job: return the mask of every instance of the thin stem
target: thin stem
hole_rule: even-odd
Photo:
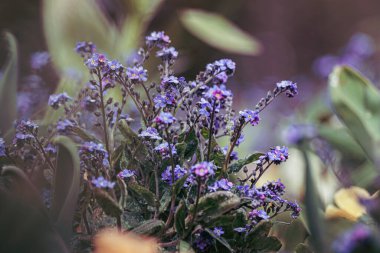
[[[265,168],[263,171],[262,169],[262,171],[257,178],[254,178],[256,179],[252,182],[251,187],[256,184],[261,177],[268,169],[273,163],[274,162],[270,162]]]
[[[55,168],[45,151],[43,147],[41,142],[39,140],[37,136],[32,133],[32,134],[34,137],[38,146],[38,147],[40,150],[45,160],[48,164],[50,168],[54,173],[55,169]]]
[[[163,243],[159,243],[159,246],[162,247],[172,247],[177,245],[180,240],[178,239],[170,242]]]
[[[214,99],[213,107],[211,115],[211,120],[209,130],[208,148],[208,149],[206,161],[209,161],[210,159],[210,158],[212,143],[213,129],[215,113],[216,106],[216,102]]]
[[[166,231],[169,227],[174,216],[175,198],[176,200],[174,184],[175,178],[175,165],[174,158],[172,152],[172,145],[169,139],[169,132],[167,127],[165,130],[168,144],[169,148],[170,157],[171,161],[172,186],[171,192],[172,190],[171,199],[171,203],[169,215],[167,220],[165,224],[165,229]]]
[[[198,208],[201,192],[201,180],[199,179],[196,181],[198,182],[197,189],[197,193],[195,205],[193,211],[190,222],[189,223],[188,228],[191,228],[195,220],[196,215],[198,210]],[[191,229],[187,230],[190,231],[191,231]]]
[[[154,169],[155,183],[155,187],[156,203],[156,208],[154,216],[154,219],[157,219],[159,215],[159,208],[160,204],[159,199],[160,199],[159,186],[158,167],[156,165]]]
[[[225,162],[224,162],[221,175],[225,174],[227,172],[229,161],[230,163],[230,157],[237,142],[239,138],[241,132],[244,126],[244,123],[240,123],[238,128],[236,132],[236,135],[229,147],[229,148],[226,154]]]

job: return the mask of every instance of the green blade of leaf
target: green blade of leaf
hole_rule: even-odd
[[[10,33],[5,33],[5,38],[8,44],[9,51],[9,55],[7,61],[1,71],[2,75],[0,78],[0,108],[2,108],[0,111],[0,132],[3,134],[7,133],[7,131],[11,129],[13,124],[17,117],[17,95],[18,73],[18,50],[16,38]]]
[[[206,228],[205,231],[212,237],[217,241],[223,245],[225,247],[231,252],[235,252],[227,241],[222,237],[216,235],[213,231],[208,228]]]
[[[261,153],[256,153],[254,154],[253,154],[244,159],[240,159],[236,162],[229,166],[229,171],[235,173],[239,172],[244,166],[249,164],[253,162],[258,160],[260,157],[261,156],[265,154]]]
[[[186,206],[184,201],[182,200],[177,208],[175,213],[175,217],[174,222],[175,220],[175,229],[181,239],[186,233],[186,227],[185,223],[186,213]]]
[[[52,216],[61,235],[67,243],[70,241],[72,232],[72,223],[75,210],[77,206],[77,201],[79,193],[80,177],[80,165],[78,152],[74,142],[68,138],[61,135],[54,140],[58,147],[57,165],[54,182],[55,187],[54,192],[54,197],[52,207]]]
[[[148,220],[144,222],[144,223],[137,227],[132,230],[132,232],[139,234],[148,235],[157,235],[161,232],[165,225],[165,223],[161,220]]]
[[[256,55],[260,53],[262,46],[257,40],[233,24],[222,16],[217,14],[195,9],[186,9],[180,13],[180,20],[187,30],[188,30],[195,36],[211,46],[224,51],[234,53],[246,55]]]
[[[136,183],[132,183],[128,184],[128,190],[130,190],[132,195],[133,195],[138,198],[143,198],[147,203],[149,205],[154,207],[156,204],[156,199],[155,194],[146,188]]]

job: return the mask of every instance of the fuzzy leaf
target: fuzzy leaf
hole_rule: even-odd
[[[105,213],[110,216],[117,218],[122,214],[122,207],[105,191],[101,189],[96,188],[94,191],[95,197],[97,201],[102,208]]]
[[[130,190],[132,195],[133,195],[138,198],[143,198],[147,203],[149,205],[154,207],[156,204],[156,198],[154,193],[142,186],[136,183],[132,183],[128,184],[128,190]]]
[[[167,209],[171,201],[171,192],[169,191],[165,191],[163,194],[162,198],[161,196],[160,205],[159,212],[162,213],[164,213]]]
[[[195,9],[188,9],[180,12],[180,19],[182,23],[192,34],[206,43],[214,47],[227,52],[249,55],[256,55],[260,53],[261,49],[260,43],[254,38],[233,24],[222,16],[218,14]]]
[[[11,129],[13,124],[17,117],[17,96],[18,74],[18,51],[16,38],[10,33],[5,33],[5,38],[7,41],[9,48],[9,55],[7,61],[1,70],[2,74],[0,78],[0,108],[2,108],[0,111],[0,132],[4,135],[7,131]]]
[[[178,248],[179,246],[179,253],[195,253],[195,252],[190,245],[190,244],[185,241],[180,241]]]
[[[197,149],[198,145],[198,139],[196,135],[194,128],[193,130],[188,133],[184,134],[179,138],[179,142],[176,146],[178,153],[178,155],[184,159],[190,159],[195,153]]]
[[[186,175],[185,175],[181,178],[177,180],[174,184],[174,190],[176,194],[179,194],[180,192],[183,188],[184,184],[189,176],[189,174],[188,174]]]
[[[295,249],[295,253],[312,253],[312,251],[306,244],[302,243],[301,243],[297,245]]]
[[[207,228],[204,230],[210,235],[217,241],[223,245],[225,247],[231,252],[235,252],[227,241],[222,237],[218,236],[211,230]]]
[[[260,241],[255,241],[255,243],[248,241],[249,247],[251,250],[255,250],[252,252],[271,252],[275,251],[276,252],[280,250],[282,246],[281,242],[278,238],[271,236],[267,237],[262,238]]]
[[[265,155],[262,153],[256,153],[254,154],[253,154],[244,159],[240,159],[236,162],[230,165],[229,167],[229,171],[235,173],[239,172],[244,166],[249,164],[253,162],[258,160],[260,156]]]
[[[262,239],[267,237],[273,225],[273,223],[265,221],[263,221],[256,225],[256,226],[252,232],[247,235],[246,240],[248,242],[250,242],[254,244],[258,244]]]
[[[144,223],[137,227],[132,230],[132,232],[139,234],[152,236],[157,235],[161,232],[165,225],[165,223],[161,220],[148,220],[144,222]]]
[[[175,215],[175,228],[180,238],[185,235],[186,229],[185,223],[186,213],[186,206],[184,201],[182,200],[179,204],[176,210]]]
[[[226,191],[216,191],[218,192],[209,193],[199,199],[197,219],[210,220],[214,219],[231,210],[238,207],[241,202],[240,198],[236,195],[230,192]],[[192,209],[194,208],[194,204],[190,208],[190,213],[192,213]]]
[[[60,233],[66,242],[69,242],[71,237],[73,216],[77,205],[77,200],[79,195],[80,185],[80,165],[78,152],[75,143],[68,138],[63,136],[59,136],[54,141],[58,147],[57,165],[54,182],[55,189],[54,190],[54,195],[52,207],[52,216]]]

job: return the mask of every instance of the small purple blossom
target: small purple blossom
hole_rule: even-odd
[[[167,112],[161,112],[155,119],[154,121],[158,124],[162,125],[166,125],[173,124],[176,120],[176,119],[171,113]]]
[[[162,180],[170,185],[172,185],[173,184],[172,179],[172,167],[170,166],[168,166],[164,172],[163,172],[161,176]],[[174,169],[174,182],[178,180],[183,177],[183,176],[187,174],[187,170],[183,168],[178,165],[176,165],[176,167]]]
[[[170,157],[170,148],[168,143],[166,142],[163,143],[157,146],[154,150],[159,152],[161,155],[161,156],[166,158]],[[171,147],[172,155],[176,154],[176,149],[174,145],[171,145]]]
[[[229,181],[228,180],[223,178],[223,179],[220,180],[215,182],[212,186],[209,186],[208,189],[212,192],[219,191],[217,190],[222,190],[227,191],[232,189],[233,185],[233,183]]]
[[[99,54],[95,53],[88,59],[87,59],[85,63],[88,68],[90,69],[94,69],[98,67],[99,65]]]
[[[166,91],[168,90],[172,91],[172,92],[176,90],[175,87],[180,83],[178,78],[176,76],[170,75],[172,76],[164,77],[161,81],[161,89],[165,90]]]
[[[169,92],[168,92],[164,94],[160,94],[154,97],[154,103],[156,108],[163,108],[169,106],[174,106],[176,103],[175,97]]]
[[[257,111],[247,110],[247,109],[243,111],[240,111],[239,113],[240,117],[245,121],[243,122],[248,122],[253,126],[259,125],[258,124],[260,120],[259,115]]]
[[[191,171],[194,175],[203,179],[209,177],[207,176],[213,175],[215,174],[214,169],[215,169],[215,165],[211,162],[207,162],[205,161],[192,166]]]
[[[115,185],[115,182],[111,182],[107,180],[102,176],[99,176],[101,177],[95,178],[91,181],[94,186],[98,188],[108,188],[112,189]]]
[[[271,148],[271,149],[267,154],[267,158],[268,156],[269,161],[276,163],[274,164],[279,164],[282,162],[286,161],[288,158],[288,148],[284,146],[280,147],[281,146],[276,146],[275,148]]]
[[[221,237],[224,233],[224,231],[222,227],[216,227],[213,229],[213,233],[219,237]]]
[[[284,137],[289,144],[299,144],[302,140],[315,138],[317,135],[317,130],[315,126],[310,124],[294,124],[292,125],[291,125],[286,129],[284,133]]]
[[[160,48],[167,47],[171,42],[170,38],[162,31],[157,32],[155,31],[148,36],[147,35],[145,39],[147,47],[151,47],[156,46]]]
[[[200,102],[198,102],[199,110],[199,114],[205,116],[205,117],[209,117],[210,115],[211,109],[212,111],[212,107],[211,104],[205,99],[203,98],[202,97]]]
[[[126,73],[127,76],[129,80],[139,82],[143,82],[147,81],[147,76],[148,78],[147,72],[148,71],[141,66],[137,67],[136,66],[131,68],[129,67],[127,68]]]
[[[265,210],[251,210],[253,211],[249,212],[249,218],[257,221],[264,220],[268,220],[270,217]]]
[[[207,65],[206,67],[206,71],[207,71],[214,75],[223,72],[225,72],[227,76],[231,76],[234,74],[236,65],[232,60],[228,59],[220,59],[222,60],[218,60],[213,63]]]
[[[156,128],[150,127],[149,126],[146,130],[142,131],[139,135],[139,137],[142,137],[153,140],[161,140],[162,138],[160,137],[158,132]]]
[[[86,142],[80,147],[79,152],[80,155],[82,159],[91,162],[91,165],[94,161],[97,165],[109,166],[108,157],[108,153],[104,148],[103,144],[99,143],[97,143],[90,141],[92,142]]]
[[[178,56],[178,51],[173,47],[167,47],[169,48],[164,48],[159,51],[157,51],[156,56],[161,58],[163,60],[169,60],[176,59]]]
[[[3,138],[0,138],[0,157],[2,157],[6,156],[6,153],[5,142]]]
[[[215,85],[207,91],[205,95],[208,98],[214,99],[217,101],[223,101],[228,97],[232,96],[232,94],[230,90],[227,90],[225,86],[223,85],[219,86]]]
[[[120,62],[116,60],[111,60],[113,61],[109,61],[108,60],[107,65],[109,69],[109,70],[114,71],[116,71],[123,67],[121,63]]]
[[[135,171],[126,169],[123,170],[118,173],[118,177],[123,178],[129,178],[135,175]]]
[[[48,103],[49,107],[50,105],[53,109],[57,110],[61,105],[65,105],[65,103],[72,99],[66,92],[62,92],[64,93],[50,95]]]
[[[231,152],[230,157],[230,161],[237,160],[238,160],[238,153],[236,151],[232,151],[234,152]],[[224,155],[227,155],[228,150],[228,146],[226,146],[221,149],[221,150]]]
[[[284,81],[279,82],[276,84],[277,88],[281,90],[281,91],[285,91],[287,96],[289,97],[293,97],[298,94],[298,91],[297,84],[291,81],[284,80]]]
[[[59,133],[66,133],[72,129],[72,128],[76,126],[76,125],[75,121],[69,119],[65,119],[57,122],[57,124],[56,128]]]
[[[78,42],[76,45],[75,51],[83,57],[90,55],[92,55],[96,50],[96,46],[91,42]]]
[[[33,54],[32,53],[31,60],[31,67],[36,70],[40,69],[45,66],[49,62],[50,58],[50,56],[48,52],[37,52]]]

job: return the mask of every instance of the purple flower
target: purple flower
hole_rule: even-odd
[[[225,89],[227,88],[223,85],[219,86],[215,85],[207,91],[205,95],[206,97],[214,99],[218,101],[224,101],[227,97],[232,96],[232,95],[231,91]]]
[[[230,155],[230,161],[237,160],[238,160],[238,153],[235,151],[233,151]],[[224,146],[226,147],[221,148],[222,153],[225,155],[227,155],[228,150],[228,146]]]
[[[264,191],[269,193],[270,195],[275,196],[283,196],[281,195],[285,194],[285,186],[281,181],[279,178],[277,181],[272,181],[268,182],[261,187],[261,191]]]
[[[243,111],[240,111],[239,113],[240,117],[245,121],[243,122],[248,122],[253,126],[259,125],[258,124],[260,120],[259,115],[257,111],[247,110],[247,109]]]
[[[160,94],[154,97],[154,103],[156,108],[163,108],[169,106],[174,106],[176,103],[175,97],[170,93],[168,92],[164,94]]]
[[[226,84],[228,80],[228,75],[224,72],[220,72],[222,73],[217,74],[213,80],[213,82],[217,85]]]
[[[306,139],[311,139],[317,136],[317,131],[315,127],[315,126],[308,124],[293,124],[288,127],[284,133],[284,136],[287,142],[291,144],[297,144]]]
[[[118,173],[118,177],[123,178],[127,178],[131,177],[135,175],[135,172],[132,170],[125,169],[123,170],[122,171]]]
[[[211,162],[207,162],[205,161],[192,166],[191,171],[194,175],[203,179],[207,178],[208,176],[213,175],[215,174],[214,169],[215,169],[215,165]]]
[[[268,156],[269,161],[276,163],[274,164],[279,164],[282,162],[286,161],[288,158],[288,148],[284,146],[280,147],[281,146],[276,146],[275,148],[271,148],[271,149],[267,154],[267,158]]]
[[[96,46],[91,42],[78,42],[76,45],[75,51],[83,57],[90,55],[92,55],[96,50]]]
[[[298,94],[298,91],[297,84],[290,81],[285,80],[280,82],[279,82],[276,84],[278,89],[282,90],[280,91],[285,91],[287,96],[289,97],[293,97]]]
[[[203,98],[202,97],[200,102],[198,102],[199,110],[199,114],[204,116],[209,117],[210,115],[210,111],[211,113],[212,108],[211,104],[206,100]]]
[[[218,236],[219,237],[221,237],[224,233],[223,228],[221,227],[215,227],[213,230],[214,234]]]
[[[60,106],[65,104],[68,101],[73,99],[65,92],[62,92],[64,93],[50,95],[48,103],[49,107],[50,105],[53,109],[57,110]]]
[[[243,134],[241,134],[236,142],[236,146],[238,146],[243,142],[245,138]]]
[[[265,210],[251,210],[253,211],[249,212],[249,215],[248,215],[250,219],[257,220],[257,221],[264,220],[268,220],[270,217],[266,212]]]
[[[108,152],[104,149],[103,144],[99,143],[97,143],[90,141],[92,142],[85,142],[80,148],[79,153],[82,159],[82,160],[90,162],[91,162],[92,166],[94,161],[95,162],[97,166],[109,166],[108,157]]]
[[[156,46],[160,48],[167,47],[171,42],[169,36],[165,35],[166,34],[162,31],[158,32],[154,31],[148,37],[147,35],[145,39],[147,47],[151,47]]]
[[[129,67],[127,68],[126,73],[126,74],[129,79],[129,80],[139,82],[143,82],[147,81],[147,76],[148,78],[147,72],[148,71],[141,66],[137,67],[136,66],[131,68]]]
[[[215,182],[213,185],[208,187],[208,189],[212,192],[219,191],[217,190],[222,190],[226,191],[231,190],[232,186],[233,188],[233,183],[229,181],[228,180],[223,178],[223,179],[220,180]]]
[[[47,154],[54,155],[57,153],[57,150],[55,146],[49,143],[44,149]]]
[[[139,137],[142,137],[147,138],[153,140],[159,140],[163,139],[159,136],[157,129],[156,129],[152,127],[148,127],[146,130],[142,131],[139,135]]]
[[[120,69],[122,67],[123,67],[121,63],[120,62],[116,60],[111,60],[113,61],[108,61],[107,64],[108,68],[112,71],[116,71]]]
[[[161,80],[161,89],[166,90],[170,90],[174,91],[177,84],[178,86],[179,82],[179,79],[176,77],[172,75],[171,76],[165,77]]]
[[[21,120],[16,126],[16,132],[15,137],[13,141],[14,144],[20,147],[21,147],[26,144],[29,144],[35,140],[35,137],[38,133],[38,125],[37,125],[33,122],[29,120]]]
[[[0,138],[0,157],[2,157],[6,156],[6,152],[5,143],[3,138]]]
[[[178,52],[174,47],[171,47],[167,48],[163,48],[159,51],[157,51],[156,56],[161,58],[163,60],[169,60],[176,59],[178,56]]]
[[[170,157],[170,148],[168,143],[166,142],[163,143],[157,146],[154,150],[159,152],[161,155],[162,156],[166,158]],[[171,147],[172,155],[176,154],[176,149],[174,145],[171,145]]]
[[[99,54],[95,53],[88,59],[87,59],[85,63],[88,68],[90,69],[94,69],[98,67],[99,65]]]
[[[214,75],[223,72],[225,72],[227,76],[232,76],[235,70],[236,64],[232,60],[228,59],[220,59],[222,60],[218,60],[213,63],[207,65],[206,67],[206,71],[207,71]]]
[[[172,179],[172,167],[170,166],[168,166],[164,172],[163,172],[161,176],[162,180],[170,185],[172,185],[173,184]],[[187,170],[183,168],[178,165],[176,165],[176,167],[174,169],[174,182],[178,180],[183,177],[183,176],[187,174]]]
[[[57,124],[56,128],[58,132],[62,133],[66,133],[72,129],[76,125],[75,121],[69,119],[65,119],[57,122]]]
[[[91,181],[94,186],[98,188],[113,188],[115,186],[115,182],[111,182],[105,179],[105,178],[101,176],[97,178],[95,178]]]
[[[50,60],[50,56],[48,52],[37,52],[33,54],[32,53],[31,60],[31,67],[36,70],[40,69],[46,65],[49,61]]]
[[[173,123],[177,120],[176,119],[171,113],[167,112],[161,112],[155,119],[154,121],[158,124],[163,125],[168,125]]]
[[[291,216],[294,220],[295,219],[298,217],[299,217],[300,213],[302,210],[300,206],[295,202],[293,202],[287,201],[287,205],[292,211]]]

